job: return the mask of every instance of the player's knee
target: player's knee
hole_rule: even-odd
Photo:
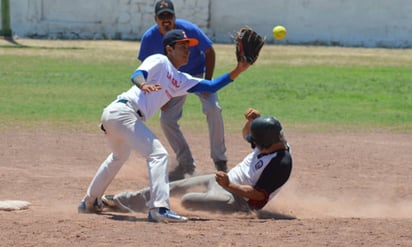
[[[178,122],[181,117],[179,116],[180,117],[174,116],[176,117],[161,117],[160,119],[160,123],[163,128],[177,127],[178,126]]]
[[[197,208],[200,205],[205,203],[203,193],[191,192],[190,192],[186,194],[181,198],[181,205],[186,208],[191,209]]]

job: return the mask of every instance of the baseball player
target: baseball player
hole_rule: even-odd
[[[261,209],[278,193],[280,189],[289,179],[292,169],[292,160],[289,145],[287,144],[281,124],[277,119],[271,116],[261,117],[259,112],[254,109],[250,108],[245,112],[246,122],[242,132],[246,140],[251,143],[253,150],[245,159],[227,173],[222,171],[218,171],[214,174],[193,177],[172,182],[170,184],[171,193],[179,194],[183,193],[181,200],[182,205],[188,209],[214,211],[231,212],[249,212]],[[123,211],[141,211],[146,208],[147,203],[150,199],[149,189],[145,188],[138,191],[132,192],[125,192],[114,195],[104,195],[102,198],[103,203],[111,208]],[[190,189],[199,187],[200,184],[207,188],[205,192],[196,192],[190,191]]]
[[[107,137],[112,152],[98,169],[88,188],[85,196],[79,204],[78,209],[80,213],[92,213],[102,211],[103,205],[100,199],[111,182],[129,156],[131,150],[135,150],[146,158],[149,175],[149,184],[150,198],[148,202],[149,211],[148,216],[149,221],[160,222],[184,222],[188,219],[170,210],[169,196],[168,163],[168,153],[155,135],[143,122],[154,115],[160,108],[172,98],[190,93],[203,92],[215,92],[233,81],[236,77],[249,68],[250,64],[243,60],[239,61],[232,71],[212,80],[193,77],[188,74],[177,71],[180,67],[188,62],[189,48],[198,44],[198,39],[188,38],[183,30],[175,29],[167,33],[163,38],[163,46],[166,55],[160,54],[153,55],[144,60],[132,75],[131,80],[134,85],[127,91],[121,94],[110,104],[104,109],[101,119],[101,127]]]
[[[189,37],[195,38],[200,42],[197,46],[191,47],[190,51],[189,62],[178,70],[185,72],[193,76],[208,79],[212,79],[215,63],[215,52],[211,41],[198,26],[188,21],[181,19],[176,19],[175,14],[174,6],[172,2],[167,0],[162,0],[155,3],[155,20],[156,24],[149,28],[142,36],[140,48],[138,54],[138,60],[143,61],[149,56],[156,53],[162,53],[163,49],[161,41],[163,36],[169,31],[173,29],[183,29]],[[179,126],[178,122],[182,116],[186,95],[182,95],[173,98],[161,108],[160,121],[163,132],[175,154],[178,165],[169,175],[169,180],[175,180],[183,178],[185,174],[192,175],[195,169],[195,162],[188,144]],[[210,154],[217,170],[227,171],[227,164],[226,149],[224,137],[224,124],[218,99],[218,95],[212,92],[204,93],[196,93],[202,104],[202,108],[203,112],[206,116],[209,132],[209,136]]]

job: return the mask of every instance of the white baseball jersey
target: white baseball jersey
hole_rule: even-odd
[[[144,116],[144,120],[148,119],[152,116],[166,103],[173,97],[189,94],[187,91],[202,80],[201,78],[195,78],[188,74],[178,71],[164,54],[155,54],[145,59],[141,65],[136,69],[146,71],[148,74],[146,80],[147,84],[161,84],[162,89],[158,91],[149,93],[145,93],[136,86],[131,87],[128,91],[118,97],[128,99],[134,107],[138,108]]]
[[[277,154],[276,152],[271,154],[266,155],[260,158],[258,156],[260,152],[256,147],[252,152],[245,157],[243,161],[236,166],[231,169],[228,174],[230,181],[240,184],[247,185],[255,186],[262,173],[265,168],[270,162]]]

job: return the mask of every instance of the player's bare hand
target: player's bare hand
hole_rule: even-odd
[[[153,84],[155,85],[149,84],[143,84],[141,88],[141,90],[145,93],[155,92],[161,90],[162,88],[160,84]]]
[[[247,120],[252,120],[258,117],[260,117],[260,115],[261,115],[259,111],[253,108],[249,108],[245,111],[244,115]]]
[[[226,173],[222,171],[217,171],[215,175],[216,182],[221,186],[224,188],[228,187],[230,183],[229,177],[228,177],[227,173]]]

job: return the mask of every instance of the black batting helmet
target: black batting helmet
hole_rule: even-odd
[[[250,141],[254,144],[260,149],[265,149],[270,147],[271,145],[280,141],[280,136],[282,129],[281,123],[275,118],[271,116],[262,116],[253,120],[251,124],[251,132]]]

